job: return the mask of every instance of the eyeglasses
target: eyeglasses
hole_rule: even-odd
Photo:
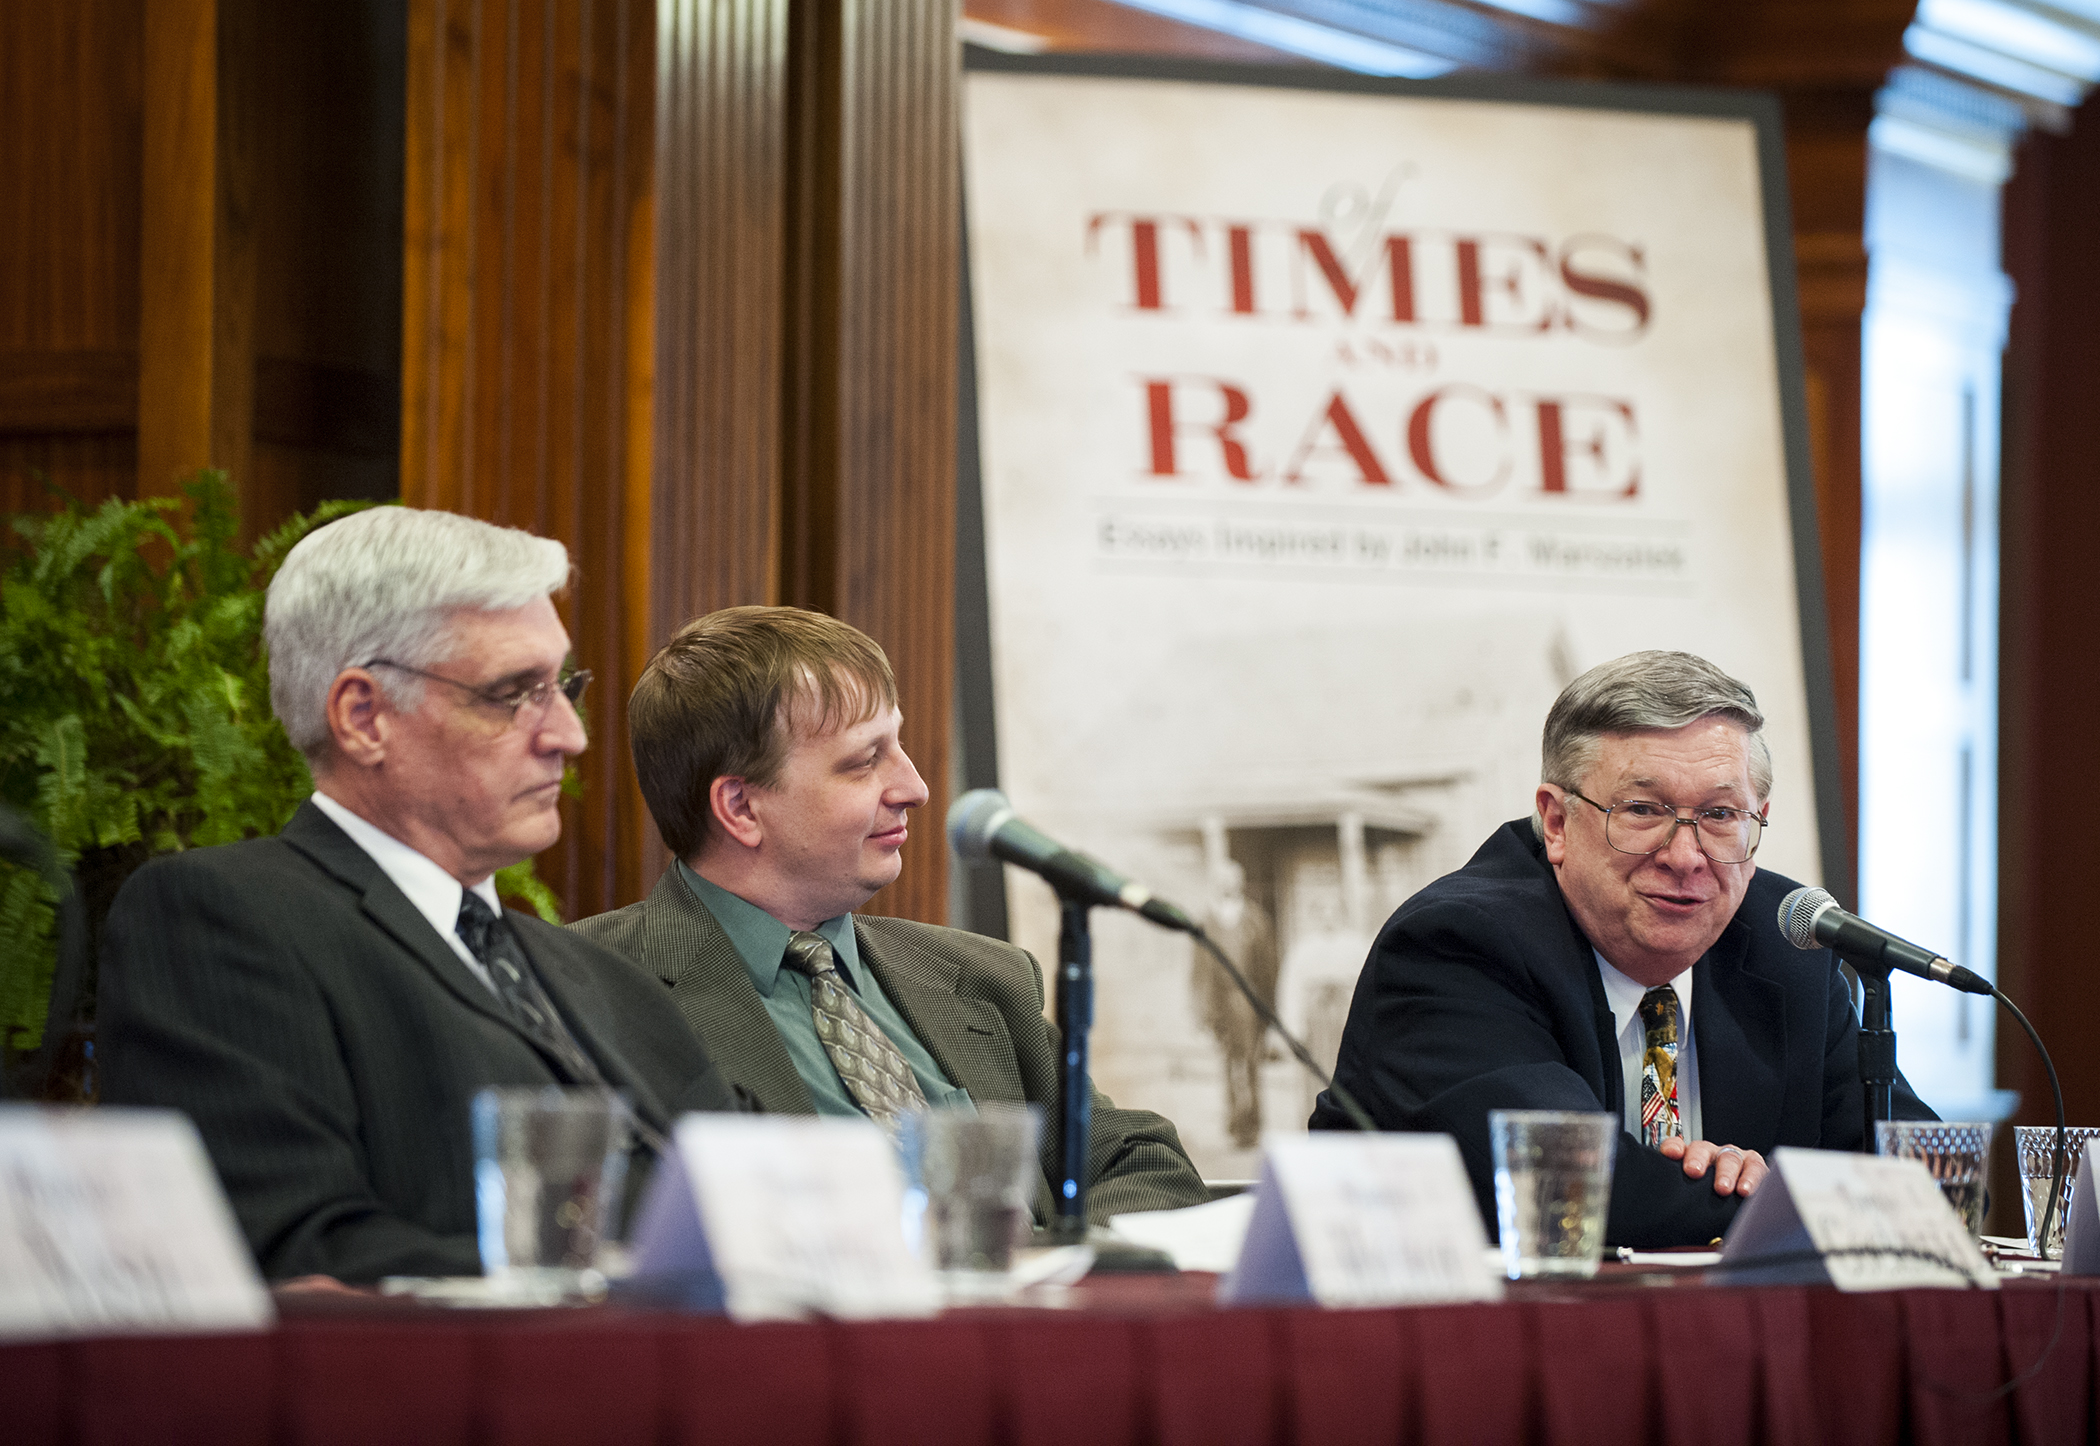
[[[1698,847],[1713,863],[1747,863],[1757,851],[1766,822],[1762,814],[1720,805],[1680,813],[1672,806],[1648,800],[1622,800],[1609,807],[1598,804],[1570,788],[1567,793],[1604,814],[1607,843],[1617,851],[1633,855],[1651,855],[1668,846],[1679,826],[1692,826]]]
[[[513,723],[523,720],[535,727],[543,721],[556,693],[566,698],[573,708],[579,704],[593,676],[589,669],[573,670],[536,684],[501,690],[482,688],[424,670],[381,658],[370,660],[364,667],[385,666],[459,689],[492,708],[504,711]]]

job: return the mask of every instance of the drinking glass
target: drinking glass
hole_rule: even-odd
[[[907,1117],[902,1134],[908,1174],[924,1199],[923,1228],[926,1254],[949,1293],[965,1297],[1003,1295],[1017,1244],[1026,1239],[1030,1229],[1029,1202],[1036,1173],[1040,1112],[1035,1106],[985,1103],[970,1107],[926,1110]]]
[[[586,1088],[493,1087],[478,1092],[472,1103],[479,1249],[492,1292],[530,1304],[550,1304],[603,1297],[607,1282],[598,1267],[600,1252],[616,1233],[630,1133],[628,1110],[614,1090]]]
[[[1946,1199],[1974,1237],[1981,1238],[1987,1189],[1989,1144],[1995,1125],[1989,1122],[1883,1121],[1876,1122],[1876,1152],[1881,1155],[1914,1158],[1924,1163]]]
[[[1497,1111],[1489,1115],[1500,1242],[1508,1278],[1594,1277],[1600,1263],[1620,1122],[1613,1114],[1554,1111]]]
[[[2029,1249],[2047,1259],[2061,1259],[2064,1233],[2080,1162],[2086,1144],[2100,1138],[2100,1127],[2075,1127],[2066,1129],[2066,1170],[2060,1199],[2045,1240],[2039,1227],[2040,1218],[2046,1207],[2051,1186],[2056,1132],[2054,1126],[2016,1126],[2015,1141],[2022,1186]]]

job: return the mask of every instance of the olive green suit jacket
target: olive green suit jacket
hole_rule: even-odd
[[[1050,1179],[1059,1172],[1058,1032],[1043,1016],[1044,987],[1034,956],[1015,946],[966,932],[889,918],[854,916],[858,954],[948,1078],[978,1102],[1033,1103],[1043,1108],[1041,1166],[1035,1214],[1043,1222],[1053,1213]],[[813,1103],[729,936],[680,879],[674,863],[643,902],[575,923],[569,927],[629,958],[668,985],[672,1001],[727,1079],[746,1088],[770,1113],[813,1114]],[[1112,1214],[1202,1204],[1209,1198],[1170,1121],[1150,1112],[1118,1108],[1097,1089],[1093,1092],[1087,1215],[1097,1223]]]

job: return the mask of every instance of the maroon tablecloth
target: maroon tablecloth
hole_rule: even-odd
[[[494,1314],[290,1298],[276,1330],[251,1336],[116,1338],[0,1348],[0,1443],[120,1443],[395,1443],[835,1443],[839,1446],[916,1446],[992,1442],[1016,1446],[1266,1446],[1270,1443],[1514,1442],[1708,1446],[1770,1442],[2077,1443],[2092,1434],[2096,1288],[2012,1281],[2004,1290],[1845,1295],[1826,1289],[1639,1288],[1621,1283],[1514,1295],[1503,1305],[1355,1311],[1209,1309],[1204,1280],[1185,1278],[1088,1290],[1078,1311],[968,1311],[925,1322],[734,1325],[715,1319],[611,1309]],[[2038,1360],[2060,1323],[2060,1338],[2033,1380],[2006,1394],[1994,1389]]]

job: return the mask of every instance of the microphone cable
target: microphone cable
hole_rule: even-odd
[[[1203,948],[1232,981],[1269,1031],[1273,1031],[1306,1070],[1322,1084],[1359,1131],[1377,1133],[1379,1127],[1348,1090],[1337,1083],[1312,1055],[1307,1047],[1286,1028],[1270,1006],[1263,1001],[1241,971],[1218,944],[1198,925],[1192,924],[1184,930]]]

